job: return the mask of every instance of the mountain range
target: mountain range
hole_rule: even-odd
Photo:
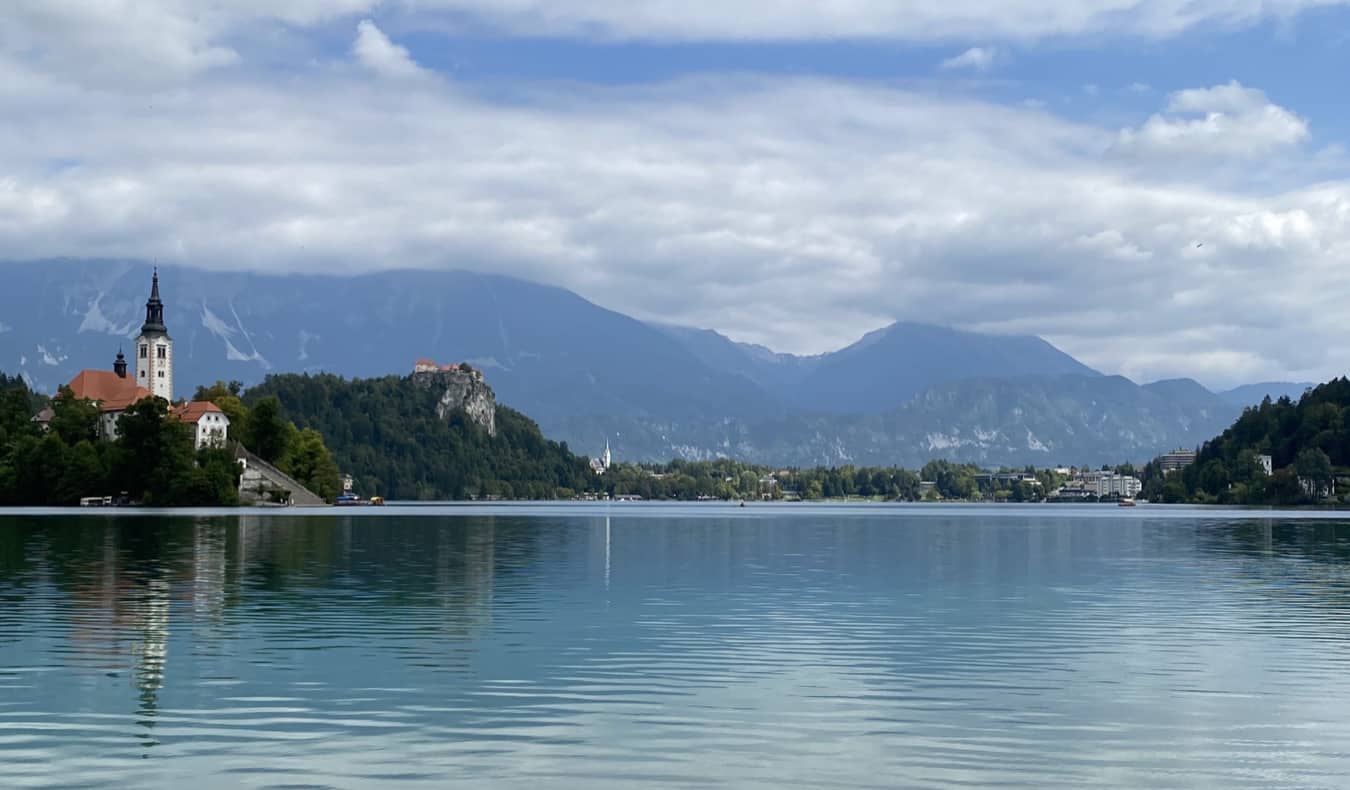
[[[547,435],[593,453],[608,440],[619,458],[656,460],[726,456],[777,465],[921,463],[935,456],[990,465],[1139,461],[1176,446],[1193,446],[1219,433],[1247,406],[1267,395],[1301,394],[1304,383],[1266,383],[1215,394],[1190,379],[1139,385],[1121,377],[1102,375],[1037,337],[988,335],[914,323],[894,323],[837,352],[799,357],[733,341],[714,331],[643,323],[555,287],[464,271],[394,271],[350,277],[206,271],[176,266],[160,270],[167,324],[175,343],[175,378],[179,396],[218,379],[256,383],[269,373],[326,371],[354,378],[408,372],[416,358],[469,363],[484,370],[499,399],[536,419]],[[0,290],[0,370],[22,375],[35,387],[50,392],[84,367],[105,368],[140,329],[152,268],[141,262],[62,260],[0,264],[7,286]]]

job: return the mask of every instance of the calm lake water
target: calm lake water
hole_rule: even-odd
[[[643,787],[1343,787],[1350,784],[1350,521],[1273,513],[1141,508],[779,507],[670,507],[619,504],[588,507],[399,508],[278,514],[0,514],[0,786],[7,787]]]

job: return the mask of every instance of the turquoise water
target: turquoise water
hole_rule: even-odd
[[[1350,782],[1350,523],[1332,515],[1141,508],[615,506],[447,507],[238,514],[0,514],[0,786],[161,787],[1075,787],[1340,787]]]

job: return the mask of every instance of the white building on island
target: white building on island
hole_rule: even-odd
[[[208,401],[191,401],[173,409],[172,414],[176,419],[189,425],[192,430],[195,449],[200,450],[207,447],[224,447],[228,437],[229,419],[217,405]]]

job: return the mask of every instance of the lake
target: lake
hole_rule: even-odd
[[[579,506],[390,507],[349,510],[151,514],[124,511],[0,513],[0,787],[470,787],[691,788],[1036,787],[1344,787],[1350,778],[1350,522],[1337,515],[1156,507],[764,506],[585,505]]]

